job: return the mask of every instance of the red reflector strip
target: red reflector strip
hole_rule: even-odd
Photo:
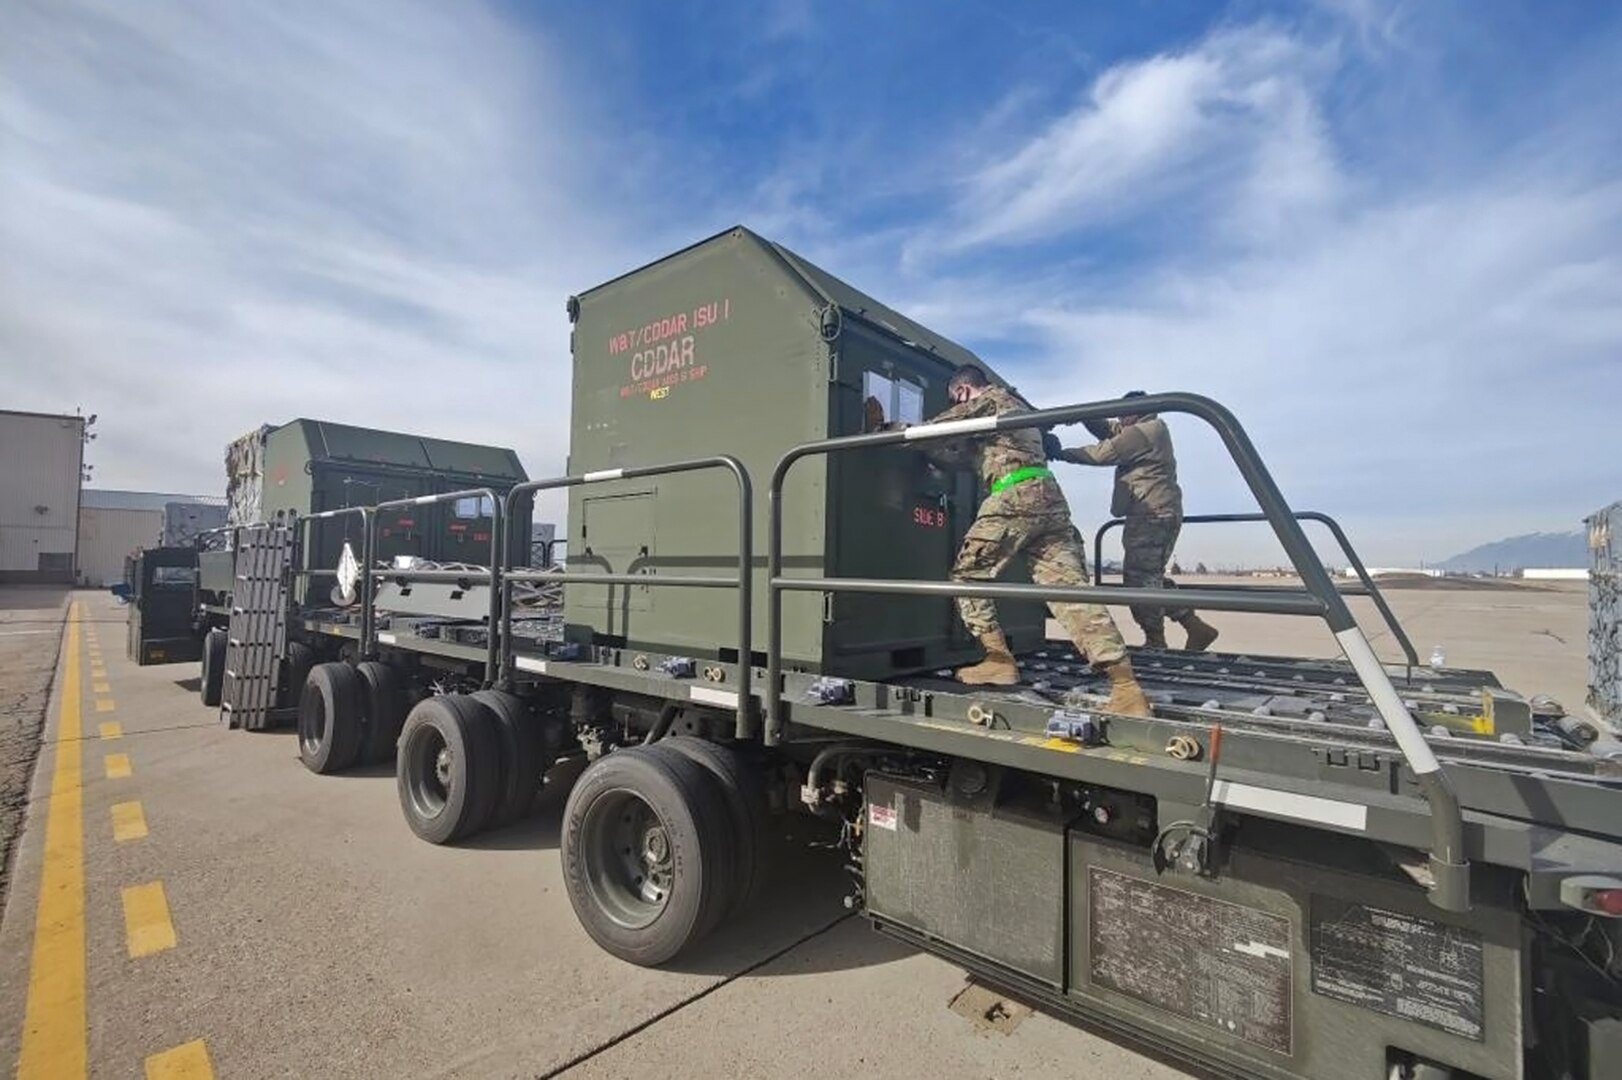
[[[1622,889],[1603,889],[1593,891],[1588,894],[1589,903],[1593,909],[1606,915],[1622,917]]]

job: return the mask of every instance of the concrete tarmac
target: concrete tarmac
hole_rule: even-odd
[[[0,1059],[23,1079],[73,1077],[76,1046],[94,1077],[624,1077],[650,1074],[798,1077],[807,1073],[896,1077],[1091,1076],[1138,1080],[1188,1074],[1131,1046],[970,988],[962,969],[882,938],[843,909],[844,874],[834,853],[810,846],[828,837],[793,824],[762,903],[673,970],[645,971],[603,954],[578,926],[563,889],[556,841],[571,769],[560,767],[531,818],[460,846],[438,847],[416,840],[403,822],[390,768],[320,778],[300,766],[292,734],[227,731],[197,697],[195,664],[139,668],[124,658],[122,610],[104,593],[75,592],[0,937]],[[1526,667],[1534,688],[1569,696],[1571,672],[1581,671],[1583,602],[1577,590],[1519,594],[1393,593],[1423,655],[1440,640],[1452,666]],[[1226,647],[1323,655],[1299,620],[1216,615]]]

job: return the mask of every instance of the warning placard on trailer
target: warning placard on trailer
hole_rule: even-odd
[[[1091,981],[1188,1019],[1282,1054],[1292,1053],[1292,967],[1289,919],[1262,910],[1215,899],[1092,866],[1089,870],[1089,947]]]
[[[1317,895],[1312,901],[1311,932],[1312,992],[1479,1041],[1483,1040],[1483,951],[1479,934],[1420,917]]]

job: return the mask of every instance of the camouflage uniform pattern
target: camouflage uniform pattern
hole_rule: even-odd
[[[957,582],[993,582],[1017,556],[1025,560],[1033,582],[1043,585],[1084,585],[1090,582],[1082,543],[1072,524],[1066,499],[1054,478],[1045,477],[1026,480],[986,496],[965,536],[950,576]],[[1017,469],[1047,465],[1040,432],[1033,428],[969,437],[983,489]],[[1076,645],[1093,664],[1109,663],[1126,655],[1124,641],[1108,609],[1099,604],[1053,603],[1048,606]],[[993,385],[972,400],[950,408],[931,419],[931,423],[1024,411],[1024,407],[1007,391]],[[959,597],[956,602],[964,625],[978,637],[1000,629],[993,600]]]
[[[1128,517],[1124,523],[1123,542],[1124,549],[1123,568],[1124,583],[1127,587],[1148,588],[1176,588],[1175,583],[1164,575],[1169,564],[1181,526],[1181,516],[1168,517]],[[1150,637],[1162,634],[1165,619],[1181,622],[1194,614],[1190,608],[1161,609],[1134,605],[1130,609],[1133,620]]]
[[[1123,577],[1125,586],[1143,588],[1175,588],[1175,583],[1165,576],[1182,525],[1182,493],[1177,481],[1176,461],[1166,423],[1151,413],[1126,426],[1114,421],[1089,427],[1101,441],[1091,446],[1064,450],[1061,459],[1078,464],[1114,465],[1116,469],[1111,514],[1125,519],[1123,538]],[[1133,619],[1151,640],[1162,636],[1166,617],[1180,623],[1194,614],[1190,608],[1163,609],[1137,605],[1130,608]]]

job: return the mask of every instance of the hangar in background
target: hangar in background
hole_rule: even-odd
[[[87,488],[82,490],[79,528],[78,584],[95,587],[111,585],[124,579],[126,557],[141,549],[188,544],[200,531],[225,525],[227,513],[225,497],[216,497]]]

